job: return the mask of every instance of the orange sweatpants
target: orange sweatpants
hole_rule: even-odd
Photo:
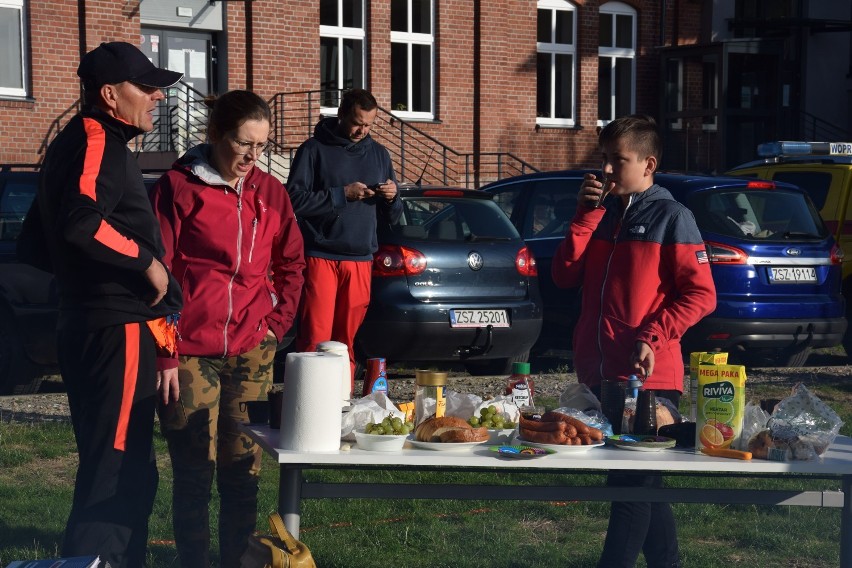
[[[299,326],[295,349],[300,352],[315,352],[318,344],[324,341],[336,341],[346,344],[349,352],[352,386],[354,390],[355,358],[353,348],[354,338],[365,316],[369,304],[372,262],[366,261],[349,261],[331,260],[313,257],[306,257],[305,280],[299,310]]]

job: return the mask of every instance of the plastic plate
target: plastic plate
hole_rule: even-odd
[[[607,443],[621,449],[640,451],[658,451],[671,448],[676,445],[676,440],[672,438],[650,435],[643,435],[624,434],[611,436],[606,438]]]

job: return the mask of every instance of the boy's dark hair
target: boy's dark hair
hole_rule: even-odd
[[[599,141],[600,145],[622,138],[626,138],[631,149],[639,154],[643,158],[650,156],[654,156],[659,164],[661,159],[662,149],[661,141],[655,120],[651,116],[635,114],[617,118],[605,126],[600,132]]]
[[[367,90],[359,88],[355,88],[348,91],[343,94],[338,111],[338,117],[342,119],[351,115],[356,105],[367,112],[377,108],[378,104],[374,96]]]
[[[209,97],[204,101],[211,110],[208,121],[208,135],[221,136],[238,129],[245,121],[250,120],[266,121],[272,124],[272,113],[267,103],[255,93],[244,90],[232,90],[218,97]]]

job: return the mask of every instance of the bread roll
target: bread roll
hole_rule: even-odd
[[[424,442],[440,442],[440,434],[447,429],[473,429],[464,419],[456,417],[444,416],[446,417],[433,417],[423,421],[415,430],[415,439]]]
[[[439,435],[440,442],[445,443],[458,443],[481,442],[487,441],[489,437],[488,429],[483,427],[475,428],[469,427],[468,429],[451,427],[443,429]]]

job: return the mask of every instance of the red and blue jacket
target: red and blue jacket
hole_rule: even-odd
[[[555,253],[552,268],[554,283],[563,288],[583,286],[581,313],[573,335],[574,365],[580,382],[592,387],[599,384],[602,379],[625,379],[634,372],[631,358],[637,341],[643,341],[652,347],[655,357],[654,372],[645,384],[647,389],[683,391],[684,365],[680,341],[686,330],[715,309],[716,295],[705,247],[691,211],[672,197],[667,189],[654,185],[643,192],[631,195],[626,207],[620,199],[611,199],[609,208],[593,209],[579,205],[565,238]]]

